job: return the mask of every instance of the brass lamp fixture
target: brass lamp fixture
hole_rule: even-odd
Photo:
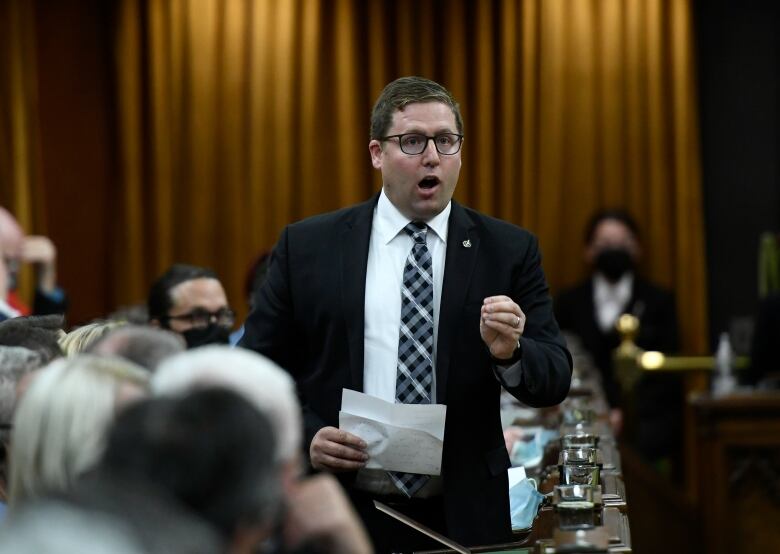
[[[636,345],[635,340],[638,335],[640,326],[639,320],[636,316],[629,314],[622,314],[615,325],[621,338],[621,343],[615,351],[614,356],[616,375],[624,390],[632,390],[643,371],[679,372],[702,371],[712,371],[715,366],[715,358],[711,356],[670,356],[657,351],[645,351]],[[739,356],[734,359],[734,369],[743,369],[748,365],[749,357]]]

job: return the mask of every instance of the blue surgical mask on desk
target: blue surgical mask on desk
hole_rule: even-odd
[[[536,488],[532,481],[528,479],[522,479],[509,490],[511,523],[513,529],[526,529],[531,527],[544,497]]]
[[[532,467],[537,465],[542,461],[543,451],[539,435],[535,434],[530,440],[521,439],[516,441],[513,446],[510,455],[510,459],[513,467],[521,466],[526,467]]]
[[[539,427],[527,429],[528,433],[523,439],[515,441],[510,455],[510,459],[513,466],[533,467],[541,463],[543,456],[546,444],[552,440],[558,437],[558,433],[550,430]]]

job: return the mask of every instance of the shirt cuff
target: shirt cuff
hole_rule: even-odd
[[[494,362],[494,373],[498,379],[505,388],[511,388],[516,387],[520,384],[522,376],[522,360],[518,360],[510,365],[499,365]]]

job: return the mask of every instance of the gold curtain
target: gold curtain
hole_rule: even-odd
[[[38,139],[37,110],[37,84],[34,15],[32,3],[22,0],[7,0],[0,3],[0,199],[0,205],[9,210],[27,232],[45,233],[44,216],[45,207],[40,178],[40,144]],[[23,265],[20,279],[20,293],[24,299],[31,299],[33,289],[32,274],[29,267]]]
[[[592,210],[607,206],[625,206],[635,214],[644,232],[646,275],[676,290],[685,350],[698,353],[706,350],[705,263],[689,0],[499,0],[488,2],[457,0],[420,1],[407,0],[121,0],[119,9],[116,54],[122,215],[116,221],[119,246],[115,252],[116,302],[143,300],[149,281],[175,260],[210,266],[219,272],[236,307],[243,305],[242,281],[247,265],[259,251],[270,249],[285,223],[362,201],[379,188],[367,154],[368,122],[372,102],[386,82],[405,74],[420,74],[444,83],[461,102],[465,123],[464,165],[456,197],[467,205],[532,229],[540,237],[549,281],[557,290],[586,274],[581,255],[583,227]]]

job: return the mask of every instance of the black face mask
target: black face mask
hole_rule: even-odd
[[[634,266],[633,260],[628,251],[622,248],[611,248],[600,251],[595,261],[596,268],[605,276],[608,281],[614,283],[621,279],[626,273],[633,270]]]
[[[181,333],[184,338],[189,349],[210,344],[228,344],[229,340],[230,332],[229,328],[212,323],[204,328],[196,328],[190,329]]]

